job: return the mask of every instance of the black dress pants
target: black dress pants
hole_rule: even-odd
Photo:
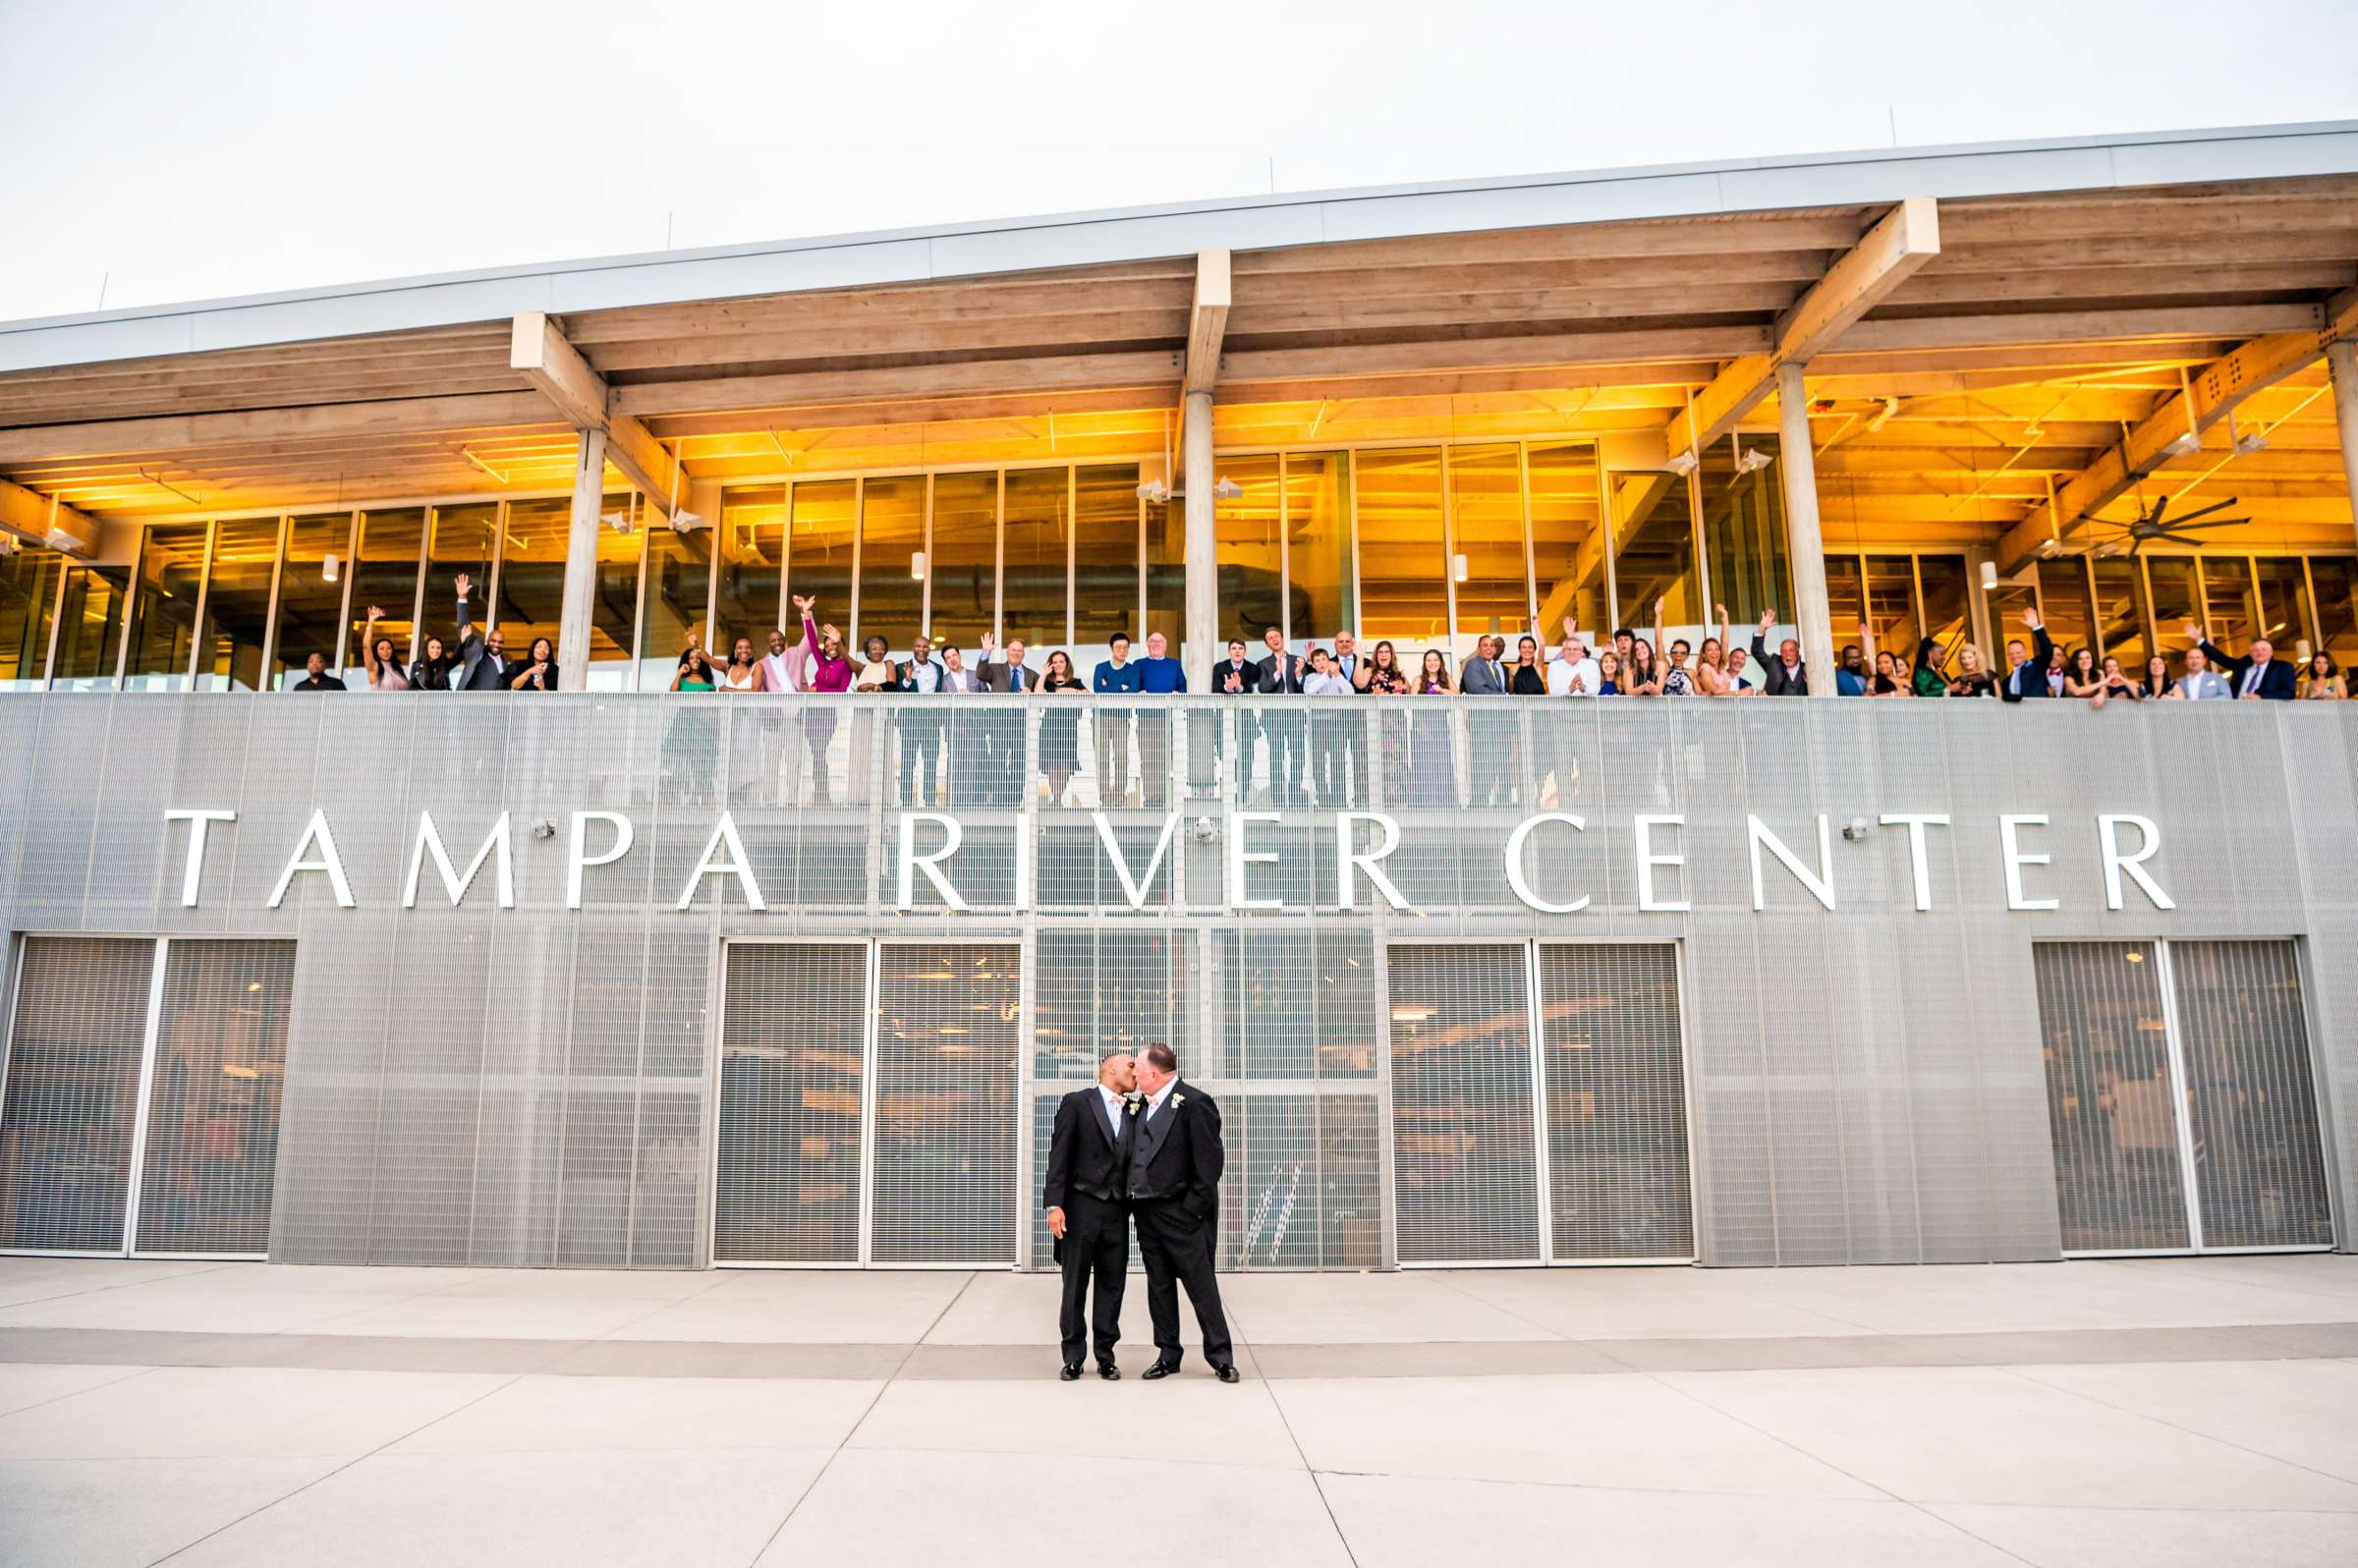
[[[1062,1276],[1060,1322],[1063,1364],[1081,1364],[1090,1338],[1094,1334],[1095,1358],[1101,1366],[1113,1363],[1128,1263],[1128,1215],[1122,1204],[1102,1202],[1074,1191],[1065,1206],[1066,1232],[1059,1249]],[[1093,1277],[1095,1285],[1094,1309],[1084,1313]]]
[[[1213,1253],[1214,1219],[1197,1220],[1176,1200],[1143,1202],[1133,1206],[1147,1276],[1149,1311],[1159,1363],[1176,1368],[1182,1360],[1177,1301],[1178,1286],[1184,1285],[1200,1325],[1206,1359],[1215,1370],[1233,1364],[1233,1348],[1216,1282]]]

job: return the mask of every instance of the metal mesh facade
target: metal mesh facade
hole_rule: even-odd
[[[1397,1230],[1400,1262],[1539,1261],[1542,1251],[1527,954],[1520,946],[1488,945],[1480,947],[1395,946],[1389,952],[1393,1131],[1398,1200]]]
[[[115,1252],[123,1242],[155,947],[152,942],[33,938],[22,950],[4,1105],[0,1110],[0,1244],[25,1249]]]
[[[2297,961],[2290,942],[2187,942],[2170,945],[2173,990],[2185,1065],[2203,1240],[2211,1248],[2330,1245],[2332,1238]]]
[[[2036,958],[2064,1252],[2178,1249],[2191,1244],[2160,962],[2153,943],[2040,944]]]
[[[239,937],[296,943],[269,1255],[287,1260],[695,1267],[715,1256],[732,974],[741,947],[1018,947],[1008,1220],[1018,1262],[1038,1263],[1039,1107],[1092,1075],[1097,1050],[1167,1037],[1231,1130],[1221,1251],[1242,1266],[1378,1266],[1480,1246],[1474,1257],[1596,1256],[1597,1190],[1562,1184],[1659,1142],[1670,1067],[1635,1003],[1616,1003],[1645,1092],[1569,1145],[1556,1099],[1589,1090],[1550,1046],[1550,949],[1676,950],[1695,1256],[1710,1264],[2049,1259],[2064,1247],[2039,944],[2293,943],[2237,982],[2275,1001],[2239,1000],[2206,1047],[2191,993],[2174,999],[2189,1047],[2272,1076],[2260,1108],[2222,1101],[2215,1116],[2265,1123],[2255,1180],[2218,1183],[2220,1235],[2317,1235],[2317,1180],[2298,1171],[2300,1087],[2284,1054],[2282,965],[2293,964],[2320,1144],[2358,1148],[2358,968],[2330,961],[2358,943],[2358,716],[2327,704],[2163,704],[2093,714],[2076,704],[1611,701],[1302,703],[1312,805],[1271,805],[1262,713],[1284,700],[1123,700],[1129,799],[1106,817],[1138,903],[1097,837],[1099,705],[1076,699],[1075,765],[1058,805],[1042,756],[1044,703],[1008,699],[781,700],[562,695],[545,698],[0,693],[0,919],[36,938]],[[97,978],[45,1005],[39,939],[9,949],[18,1005],[0,1143],[18,1235],[94,1233],[76,1197],[123,1176],[40,1177],[42,1055],[64,1037],[22,1002],[89,1011],[70,1050],[114,1038]],[[1388,911],[1363,879],[1342,911],[1321,749],[1357,733],[1361,770],[1335,750],[1337,791],[1398,815],[1403,839],[1384,867],[1416,913]],[[1445,1224],[1428,1202],[1466,1141],[1433,1111],[1479,1089],[1501,1107],[1526,1157],[1487,1167],[1500,1205]],[[904,754],[920,794],[937,721],[936,802],[964,830],[947,871],[970,909],[954,914],[924,876],[895,910]],[[508,812],[517,906],[496,910],[488,868],[454,909],[428,866],[415,909],[399,897],[423,810],[462,865]],[[2096,813],[2149,815],[2165,839],[2150,866],[2177,905],[2105,904]],[[1422,1009],[1501,1040],[1518,1039],[1524,1065],[1428,1076],[1401,1012]],[[1833,912],[1770,859],[1754,908],[1747,813],[1814,863],[1817,815],[1867,830],[1830,841]],[[325,810],[359,907],[339,908],[323,874],[297,873],[282,908],[265,904],[313,810]],[[581,909],[565,907],[570,812],[627,813],[631,853],[583,872]],[[2059,910],[2006,909],[1998,813],[2038,814],[2025,889]],[[1540,810],[1580,814],[1530,835],[1524,869],[1539,900],[1591,904],[1558,916],[1517,901],[1502,865],[1506,835]],[[754,911],[732,875],[691,877],[727,808],[767,907]],[[211,829],[194,909],[179,900],[188,837],[166,807],[236,810]],[[1916,911],[1908,835],[1883,812],[1947,814],[1926,837],[1931,912]],[[1244,892],[1283,910],[1229,909],[1230,810],[1280,812],[1244,825]],[[1653,894],[1687,909],[1639,909],[1638,816],[1683,816],[1654,835]],[[2358,1161],[2324,1160],[2325,1212],[2350,1213]],[[1233,773],[1248,727],[1255,740],[1253,794],[1240,803]],[[808,1250],[842,1258],[842,1223]]]
[[[729,947],[723,1026],[713,1257],[722,1261],[851,1263],[862,1259],[862,1155],[870,955],[867,945],[751,943]]]
[[[179,940],[166,948],[138,1203],[137,1247],[140,1252],[261,1256],[267,1249],[296,953],[291,942]]]
[[[877,952],[872,1260],[881,1262],[1013,1264],[1016,1260],[1016,1156],[1021,948],[1014,944],[883,944]]]
[[[1538,950],[1544,1079],[1545,1088],[1552,1258],[1558,1260],[1678,1260],[1694,1256],[1682,1037],[1675,950],[1668,946],[1543,944]]]

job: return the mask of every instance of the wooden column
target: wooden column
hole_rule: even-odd
[[[592,427],[581,431],[572,500],[558,642],[559,691],[580,692],[587,689],[606,460],[607,432]],[[651,507],[643,516],[656,516]]]
[[[2330,344],[2326,352],[2330,370],[2342,466],[2351,505],[2354,525],[2358,525],[2358,343],[2342,338]]]
[[[1203,390],[1186,395],[1183,451],[1184,474],[1186,612],[1183,653],[1191,679],[1207,682],[1219,654],[1215,649],[1218,624],[1213,438],[1212,394]]]
[[[1777,366],[1776,379],[1781,440],[1778,465],[1783,485],[1799,639],[1813,696],[1836,696],[1834,647],[1803,364],[1787,362]]]

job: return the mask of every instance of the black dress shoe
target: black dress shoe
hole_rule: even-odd
[[[1144,1380],[1154,1380],[1174,1375],[1180,1370],[1177,1365],[1158,1362],[1148,1369],[1142,1375]]]
[[[1081,1375],[1082,1369],[1080,1364],[1066,1364],[1060,1368],[1059,1376],[1060,1380],[1067,1381],[1078,1380]]]
[[[1118,1366],[1110,1363],[1100,1364],[1097,1374],[1104,1380],[1119,1380],[1122,1375]]]
[[[1217,1378],[1224,1383],[1236,1383],[1241,1381],[1241,1374],[1235,1366],[1231,1364],[1216,1368]]]

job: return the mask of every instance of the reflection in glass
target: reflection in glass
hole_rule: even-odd
[[[47,550],[26,549],[0,558],[0,690],[37,687],[44,679],[57,588],[65,570],[65,557]]]
[[[1116,632],[1139,638],[1140,603],[1138,469],[1136,465],[1085,466],[1078,471],[1073,599],[1075,662],[1086,673],[1108,654],[1107,643]],[[1143,655],[1144,647],[1133,647],[1132,657]]]
[[[205,595],[205,627],[198,651],[198,690],[261,690],[263,646],[268,629],[272,582],[277,563],[281,519],[273,517],[222,521],[218,524]],[[299,671],[310,651],[319,652],[334,673],[333,637],[310,646],[289,650]]]
[[[2231,653],[2241,654],[2253,635],[2258,618],[2249,561],[2243,557],[2204,556],[2200,558],[2205,608],[2204,620],[2209,641]]]
[[[932,550],[928,565],[931,589],[929,631],[936,644],[957,644],[973,668],[982,635],[997,628],[996,550],[998,477],[994,472],[937,475],[933,480]]]
[[[280,577],[269,685],[278,691],[303,678],[306,660],[311,651],[324,653],[333,669],[339,661],[339,622],[346,586],[353,568],[351,547],[353,520],[349,512],[338,512],[291,519]],[[352,664],[346,677],[348,685],[357,689],[365,685],[365,666]],[[331,554],[337,560],[336,581],[327,579],[326,561]],[[396,659],[403,657],[401,644],[396,643]]]
[[[1773,461],[1762,466],[1760,458],[1775,459],[1780,449],[1776,436],[1750,435],[1726,437],[1704,451],[1699,476],[1710,583],[1713,599],[1727,606],[1732,626],[1755,623],[1769,608],[1786,615],[1793,606],[1787,531],[1781,484]],[[1745,473],[1737,470],[1739,461],[1752,465]],[[1833,624],[1838,635],[1846,624],[1837,619]]]
[[[112,688],[117,673],[123,601],[131,573],[121,566],[73,567],[67,574],[57,638],[56,661],[52,677],[53,690],[96,690]]]
[[[1967,567],[1962,556],[1927,555],[1916,558],[1923,607],[1925,634],[1937,640],[1945,673],[1956,674],[1955,652],[1970,638]]]
[[[453,657],[457,652],[457,576],[465,574],[473,581],[469,611],[478,635],[486,629],[493,569],[498,547],[498,506],[493,502],[434,508],[421,622],[426,630],[450,639]]]
[[[1456,587],[1456,645],[1465,650],[1485,632],[1505,637],[1511,657],[1514,639],[1526,629],[1531,610],[1525,556],[1519,450],[1510,446],[1452,447],[1449,454],[1449,494],[1454,522],[1454,551],[1465,558],[1466,574]]]
[[[1994,649],[1994,672],[2002,678],[2008,671],[2011,661],[2006,652],[2008,643],[2020,642],[2026,658],[2036,644],[2025,622],[2025,614],[2036,610],[2036,594],[2029,585],[2002,584],[1988,590],[1986,595]]]
[[[2143,558],[2152,599],[2152,619],[2158,649],[2179,658],[2192,644],[2183,631],[2186,622],[2201,622],[2202,609],[2197,588],[2196,564],[2191,556],[2148,555]]]
[[[1363,635],[1369,645],[1386,637],[1398,643],[1404,664],[1414,665],[1417,651],[1443,643],[1447,630],[1447,558],[1442,512],[1442,477],[1437,448],[1362,452],[1355,479],[1360,551]]]
[[[407,665],[420,655],[412,644],[424,527],[422,508],[364,513],[350,599],[350,647],[344,667],[365,670],[361,644],[368,607],[382,608],[384,616],[378,627],[379,635],[394,638],[397,652]]]
[[[682,533],[658,523],[646,532],[644,617],[639,633],[639,691],[666,691],[676,671],[681,654],[693,638],[711,651],[720,630],[707,626],[711,535],[707,530]]]
[[[1197,651],[1184,644],[1186,607],[1184,516],[1182,507],[1168,502],[1145,501],[1145,532],[1146,628],[1140,639],[1143,657],[1145,636],[1159,633],[1168,641],[1164,655],[1189,660],[1189,670],[1195,670]],[[1206,654],[1202,661],[1207,666],[1212,655]]]
[[[905,650],[921,622],[925,583],[913,574],[914,557],[924,549],[925,476],[902,476],[868,479],[863,489],[859,594],[847,646],[856,666],[862,661],[857,652],[870,635],[881,635],[893,650]]]
[[[125,685],[126,690],[174,691],[187,687],[208,530],[204,523],[149,527],[141,546]]]
[[[1852,555],[1826,556],[1825,562],[1833,644],[1838,653],[1844,646],[1855,644],[1858,626],[1867,618],[1862,559]],[[1742,634],[1731,623],[1730,638]]]
[[[1071,470],[1060,467],[1008,471],[1004,482],[1004,565],[1002,588],[1004,639],[1023,638],[1030,646],[1043,650],[1067,645],[1068,549],[1070,542]]]
[[[1595,447],[1585,444],[1536,445],[1529,447],[1527,465],[1535,566],[1541,604],[1538,621],[1551,639],[1560,635],[1563,618],[1569,615],[1592,647],[1603,642],[1610,631]]]
[[[2085,562],[2078,557],[2038,562],[2040,609],[2049,636],[2068,660],[2073,648],[2093,645],[2093,623]]]
[[[1316,640],[1330,646],[1335,632],[1355,627],[1356,611],[1352,566],[1352,531],[1345,501],[1349,456],[1339,453],[1292,453],[1284,459],[1285,509],[1294,640],[1298,647]]]
[[[2189,1241],[2159,965],[2152,944],[2040,943],[2033,946],[2063,1252],[2183,1248]]]
[[[844,628],[849,624],[854,537],[857,520],[857,481],[848,479],[795,484],[792,491],[786,615],[790,642],[801,634],[792,600],[798,596],[814,597],[817,622]],[[664,684],[668,683],[672,667],[667,660],[663,670]]]
[[[1889,651],[1902,665],[1903,681],[1917,649],[1919,638],[1913,559],[1907,556],[1871,556],[1866,558],[1867,613],[1875,652]]]
[[[721,555],[713,619],[735,636],[750,636],[758,651],[767,651],[767,633],[781,624],[785,536],[788,520],[785,484],[730,487],[724,491],[716,539]]]
[[[1615,476],[1614,504],[1619,517],[1615,532],[1624,542],[1616,557],[1617,622],[1636,628],[1650,628],[1657,598],[1664,600],[1662,615],[1666,627],[1699,624],[1707,612],[1701,602],[1689,486],[1685,479],[1667,473],[1641,472]]]
[[[2261,635],[2268,638],[2281,656],[2292,657],[2299,643],[2316,644],[2306,604],[2306,583],[2302,560],[2297,557],[2259,557],[2253,563],[2260,613]]]
[[[528,659],[534,640],[545,636],[564,657],[561,630],[564,574],[570,532],[569,497],[511,502],[500,577],[497,624],[504,632],[510,656]],[[592,591],[588,686],[591,690],[626,690],[631,674],[630,634],[636,607],[637,568],[643,545],[641,536],[600,526],[597,540],[597,579]],[[627,496],[603,497],[602,512],[628,512]]]
[[[1220,476],[1243,488],[1241,497],[1214,499],[1219,593],[1217,632],[1222,642],[1241,638],[1259,656],[1265,628],[1285,625],[1285,611],[1281,596],[1282,561],[1279,522],[1279,460],[1273,456],[1226,458],[1219,466]]]
[[[2092,558],[2100,654],[2119,658],[2122,668],[2133,679],[2140,677],[2148,645],[2138,590],[2138,562],[2130,556]]]
[[[2309,561],[2318,621],[2316,645],[2332,656],[2337,669],[2347,672],[2358,657],[2358,606],[2354,606],[2353,558],[2336,556],[2316,556]],[[0,660],[6,659],[5,651],[0,649]]]

